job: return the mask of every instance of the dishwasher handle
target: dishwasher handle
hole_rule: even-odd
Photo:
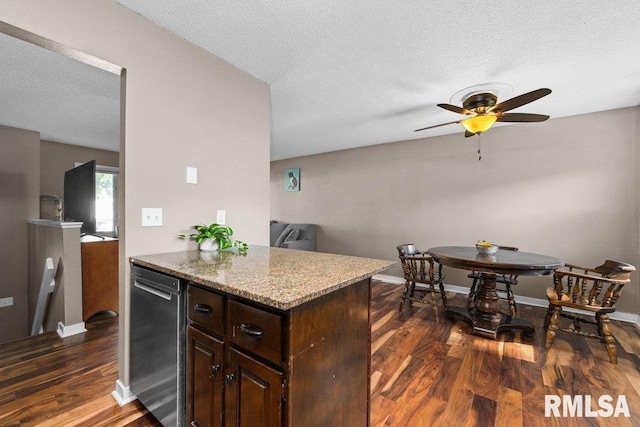
[[[134,286],[137,288],[147,292],[164,299],[170,301],[171,301],[172,297],[171,293],[166,292],[157,288],[141,283],[138,280],[134,281]]]

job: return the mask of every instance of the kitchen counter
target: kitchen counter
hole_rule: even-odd
[[[383,260],[296,250],[252,245],[246,253],[242,254],[235,251],[207,252],[191,251],[131,257],[131,261],[137,265],[144,266],[181,278],[193,281],[206,287],[241,297],[281,310],[287,310],[370,277],[395,265],[394,261]]]

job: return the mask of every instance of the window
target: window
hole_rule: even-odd
[[[119,169],[116,167],[97,165],[95,181],[96,185],[95,215],[96,217],[96,234],[112,237],[117,237],[118,219],[118,181]],[[76,163],[77,166],[82,163]]]
[[[117,218],[118,211],[117,206],[117,198],[118,173],[117,168],[110,168],[103,166],[97,166],[96,171],[96,232],[114,237],[116,236],[116,227],[118,223]]]

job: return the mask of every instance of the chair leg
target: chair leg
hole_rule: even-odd
[[[545,323],[547,323],[546,330],[546,341],[545,348],[548,349],[550,348],[555,338],[558,325],[560,321],[560,313],[563,311],[561,306],[550,305],[547,313],[548,323],[546,320]]]
[[[407,281],[405,283],[405,288],[402,295],[400,300],[399,311],[402,312],[405,301],[409,298],[410,292],[412,293],[412,291],[410,291],[411,286],[411,282]]]
[[[432,283],[429,287],[428,295],[429,303],[432,307],[433,313],[434,313],[434,317],[437,318],[438,314],[438,306],[437,301],[438,303],[437,292],[433,284]],[[426,299],[427,298],[426,294],[424,299]]]
[[[408,295],[410,298],[414,298],[416,283],[412,281],[411,283],[410,281],[409,291]]]
[[[441,297],[445,310],[448,309],[448,305],[444,286],[442,282],[440,282],[439,285],[441,296]]]
[[[546,313],[544,322],[543,327],[545,331],[548,329],[550,321],[551,316],[553,312],[553,305],[549,305],[549,306]]]
[[[467,302],[467,309],[471,309],[475,306],[477,290],[478,286],[478,279],[474,278],[468,295]]]
[[[517,308],[514,295],[511,288],[511,285],[507,283],[506,285],[507,297],[509,306],[509,310],[511,317],[516,317],[517,315]]]
[[[617,364],[617,352],[615,344],[615,339],[612,333],[611,323],[607,314],[603,313],[597,313],[596,316],[600,334],[604,339],[609,358],[612,364]]]

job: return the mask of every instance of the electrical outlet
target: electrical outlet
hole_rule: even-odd
[[[0,301],[0,307],[6,307],[13,306],[13,297],[7,297],[5,298],[1,298]]]
[[[142,227],[162,226],[162,208],[142,208]]]
[[[226,219],[226,211],[224,210],[217,210],[216,224],[217,223],[221,225],[225,225]]]

